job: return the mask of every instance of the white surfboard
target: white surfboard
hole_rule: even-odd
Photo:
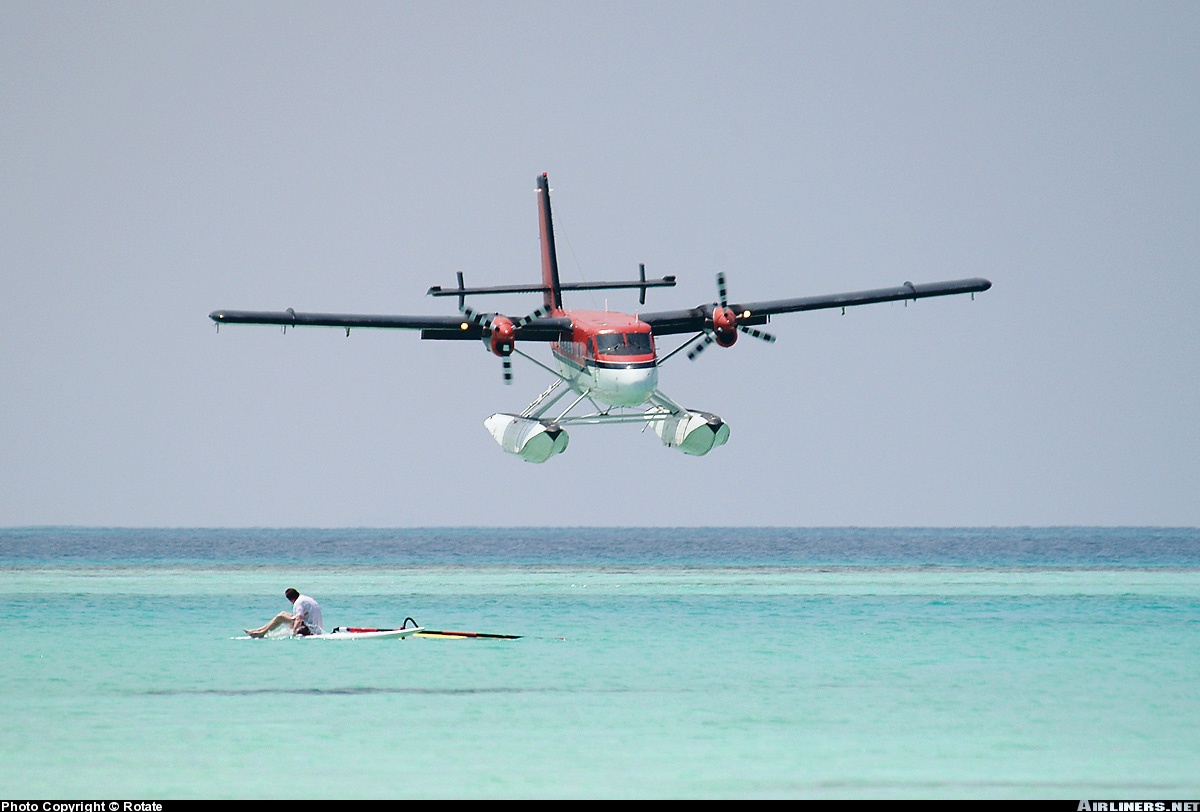
[[[304,639],[346,640],[359,639],[402,639],[422,631],[422,627],[411,627],[403,629],[346,629],[338,628],[333,631],[319,635],[308,635]]]

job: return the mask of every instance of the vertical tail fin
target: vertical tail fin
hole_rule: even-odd
[[[544,306],[555,311],[562,308],[562,303],[554,237],[547,175],[543,173],[537,180],[542,269],[542,284],[546,289],[544,293]]]

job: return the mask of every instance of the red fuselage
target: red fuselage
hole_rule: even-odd
[[[571,341],[552,342],[551,347],[560,372],[579,393],[587,392],[595,399],[614,406],[638,406],[648,401],[657,386],[657,360],[651,327],[630,314],[616,312],[570,310],[553,314],[570,317],[573,327]]]

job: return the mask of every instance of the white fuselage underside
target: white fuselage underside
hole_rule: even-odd
[[[587,360],[581,364],[556,352],[555,358],[559,372],[575,391],[588,394],[592,399],[614,406],[637,406],[647,402],[655,391],[658,383],[658,372],[656,362],[644,362],[633,364],[614,362]]]

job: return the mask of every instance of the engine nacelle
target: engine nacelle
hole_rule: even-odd
[[[499,357],[506,357],[512,354],[515,342],[515,324],[505,316],[496,316],[490,324],[490,334],[484,340],[491,352]]]
[[[718,417],[709,413],[688,411],[680,414],[666,414],[660,419],[651,421],[652,426],[664,444],[669,447],[675,447],[686,454],[697,456],[705,455],[714,448],[723,445],[729,437],[729,427]]]
[[[737,326],[737,317],[733,310],[727,307],[719,307],[714,310],[712,319],[713,323],[713,335],[718,345],[727,348],[733,346],[738,337]]]
[[[493,414],[483,421],[485,427],[505,452],[517,455],[528,462],[541,463],[566,449],[569,439],[567,432],[556,424],[508,414]]]

